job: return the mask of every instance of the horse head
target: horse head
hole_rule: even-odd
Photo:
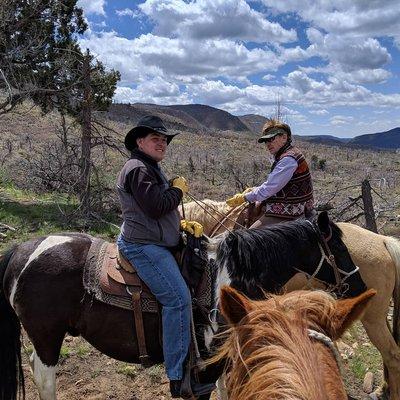
[[[216,285],[228,284],[242,291],[252,298],[263,297],[263,291],[275,293],[279,292],[285,283],[298,272],[302,272],[309,276],[323,281],[329,285],[335,286],[337,290],[342,289],[342,294],[347,289],[346,295],[351,296],[357,295],[365,290],[365,286],[358,272],[342,239],[342,232],[329,218],[327,213],[323,212],[313,222],[306,220],[296,220],[257,229],[239,230],[227,233],[211,243],[210,248],[217,244],[216,259],[220,277],[225,277],[224,281]]]
[[[337,400],[347,399],[340,372],[340,368],[332,341],[338,339],[353,322],[361,317],[376,291],[370,290],[355,298],[343,300],[336,300],[328,294],[320,291],[299,291],[279,296],[272,296],[260,301],[252,301],[231,287],[223,287],[221,291],[221,312],[230,326],[227,332],[227,338],[211,362],[227,361],[228,376],[226,382],[230,400],[252,399],[256,395],[261,398],[275,398],[288,399],[297,398]],[[335,385],[331,386],[333,376]]]

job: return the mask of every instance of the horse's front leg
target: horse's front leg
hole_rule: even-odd
[[[370,311],[369,309],[362,322],[372,343],[380,352],[382,356],[384,364],[387,369],[388,380],[388,384],[390,395],[390,400],[400,400],[400,350],[393,337],[387,325],[385,317],[379,317],[379,319],[373,319],[369,320],[367,315]]]
[[[46,366],[40,359],[35,350],[34,350],[30,357],[30,365],[33,376],[34,381],[38,390],[40,400],[56,400],[56,366]]]

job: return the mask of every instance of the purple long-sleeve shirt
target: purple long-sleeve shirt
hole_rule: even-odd
[[[278,192],[289,182],[292,177],[298,166],[297,162],[294,158],[290,157],[284,157],[278,162],[272,172],[268,176],[266,181],[259,186],[254,188],[251,192],[245,195],[246,200],[250,202],[262,201],[274,195]]]

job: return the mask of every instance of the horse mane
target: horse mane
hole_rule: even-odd
[[[300,267],[301,260],[308,260],[310,246],[316,246],[319,242],[319,236],[312,223],[306,220],[297,220],[258,229],[252,229],[248,230],[242,229],[228,233],[220,242],[217,248],[216,259],[220,270],[226,264],[231,280],[252,297],[258,297],[260,292],[257,288],[261,287],[268,291],[274,291],[280,284],[285,276],[285,272],[289,271],[295,266]],[[335,224],[331,223],[332,230],[341,238],[341,231]]]
[[[230,219],[225,221],[224,225],[231,229],[233,228],[234,222],[230,221],[231,220],[236,221],[238,215],[243,209],[232,210],[232,208],[227,205],[225,201],[217,201],[209,199],[203,199],[200,203],[193,201],[184,204],[184,209],[185,217],[180,207],[181,217],[190,220],[194,220],[200,222],[203,226],[205,234],[210,234],[211,230],[217,225],[217,221],[223,220],[226,215],[232,211],[230,215]]]
[[[328,359],[329,350],[322,345],[313,343],[306,332],[308,328],[323,331],[320,325],[328,324],[335,311],[335,302],[331,296],[321,291],[298,291],[280,296],[272,296],[267,300],[252,302],[253,308],[245,318],[237,325],[231,328],[223,334],[226,339],[216,355],[209,361],[212,363],[227,360],[227,384],[230,400],[239,400],[264,398],[274,400],[319,400],[325,398],[324,394],[326,389],[321,378],[324,369],[329,368],[326,364],[321,367],[321,359],[324,355]],[[317,353],[316,346],[320,346],[321,353]]]

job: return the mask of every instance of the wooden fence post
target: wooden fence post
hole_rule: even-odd
[[[371,193],[371,187],[367,178],[362,183],[362,196],[366,226],[367,229],[376,233],[378,232],[376,223],[375,214],[373,206],[373,201]]]

